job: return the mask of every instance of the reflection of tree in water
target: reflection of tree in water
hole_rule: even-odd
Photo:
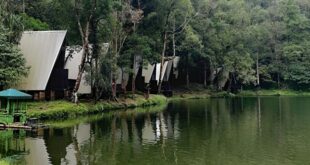
[[[282,161],[282,157],[293,153],[294,159],[303,162],[309,159],[308,155],[304,155],[308,150],[310,142],[309,127],[310,123],[307,119],[310,115],[310,111],[301,110],[305,107],[310,107],[309,99],[301,98],[236,98],[232,99],[211,99],[203,101],[185,101],[170,103],[167,109],[162,111],[138,113],[138,111],[120,111],[104,117],[90,123],[79,124],[71,128],[45,130],[44,139],[50,159],[52,164],[99,164],[192,164],[237,164],[249,158],[255,162],[266,164],[270,161],[276,164]],[[12,144],[15,139],[9,140],[10,147],[4,147],[5,141],[0,132],[0,148],[1,156],[10,155],[11,151],[5,148],[17,150]],[[20,164],[24,162],[21,157],[16,164]],[[30,148],[32,154],[37,146]],[[290,164],[294,164],[292,160],[285,159]]]
[[[61,160],[65,157],[67,153],[66,149],[68,145],[69,145],[73,142],[72,139],[72,133],[70,129],[69,128],[65,129],[61,129],[51,128],[52,129],[48,129],[44,130],[44,136],[43,136],[46,146],[47,151],[50,157],[50,160],[52,164],[61,164]]]
[[[25,143],[26,132],[23,130],[14,130],[16,131],[10,130],[0,130],[0,160],[3,159],[9,159],[14,156],[19,156],[20,158],[21,159],[11,160],[15,162],[10,162],[10,164],[21,164],[23,161],[24,163],[24,157],[20,155],[24,155],[28,153],[29,151],[26,150]]]
[[[168,137],[174,138],[174,129],[176,121],[170,121],[175,120],[177,115],[171,115],[168,113],[153,113],[149,112],[143,113],[136,113],[129,111],[127,112],[121,112],[113,116],[100,120],[95,123],[90,124],[91,129],[90,134],[90,138],[81,145],[80,144],[79,150],[82,164],[102,164],[103,161],[107,164],[127,164],[134,159],[131,159],[136,156],[145,154],[144,146],[147,146],[149,142],[155,145],[160,144],[164,144],[164,142]],[[156,132],[159,128],[160,134]]]

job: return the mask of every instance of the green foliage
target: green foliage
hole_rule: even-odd
[[[140,0],[139,6],[137,1],[113,0],[98,0],[91,24],[91,34],[89,40],[94,46],[94,54],[93,59],[99,66],[89,66],[88,71],[92,72],[92,78],[88,77],[90,83],[101,84],[100,90],[109,91],[113,74],[119,66],[128,72],[132,69],[134,56],[138,55],[143,56],[145,62],[158,62],[163,49],[165,31],[168,35],[165,56],[171,56],[176,49],[176,55],[182,56],[180,69],[195,70],[201,70],[205,69],[208,71],[209,85],[230,91],[233,87],[238,89],[244,86],[252,87],[258,85],[264,88],[269,86],[288,87],[300,89],[310,88],[310,10],[310,2],[303,0],[284,0],[278,1],[256,0]],[[36,30],[57,29],[68,29],[68,38],[69,44],[76,43],[81,44],[81,40],[75,14],[77,9],[81,18],[81,24],[86,24],[94,4],[89,0],[80,0],[75,9],[75,0],[66,1],[60,0],[25,0],[25,13],[22,14],[22,3],[18,1],[1,1],[1,5],[11,10],[9,11],[0,10],[3,35],[1,42],[17,43],[19,39],[22,25],[27,29]],[[102,43],[110,43],[108,54],[103,56],[102,52],[98,49]],[[17,75],[9,70],[4,71],[8,75]],[[7,49],[13,50],[10,45],[2,44]]]
[[[0,86],[9,87],[16,84],[20,79],[27,75],[29,68],[25,66],[26,62],[22,55],[17,47],[17,44],[15,44],[15,41],[18,36],[15,36],[13,31],[16,24],[15,23],[15,19],[15,15],[11,13],[3,8],[1,8],[5,6],[0,6]],[[3,16],[8,16],[10,18],[4,18],[3,17]],[[14,21],[9,21],[11,17]],[[8,22],[12,22],[9,25]]]
[[[41,20],[33,18],[33,17],[28,16],[28,15],[23,13],[22,15],[21,13],[21,16],[23,21],[24,29],[27,30],[39,31],[40,30],[49,30],[49,25],[46,23],[41,21]]]

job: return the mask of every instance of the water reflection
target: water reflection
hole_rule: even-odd
[[[25,143],[25,136],[26,132],[24,131],[3,130],[2,130],[0,130],[0,159],[8,157],[27,153]]]
[[[9,158],[15,164],[113,164],[304,164],[310,161],[310,119],[310,98],[297,98],[265,97],[263,98],[248,98],[220,99],[177,101],[168,104],[164,111],[162,108],[112,112],[108,114],[100,115],[54,123],[54,127],[40,131],[35,134],[17,133],[6,131],[0,133],[0,158]]]

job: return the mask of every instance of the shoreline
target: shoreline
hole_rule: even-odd
[[[168,101],[166,97],[161,95],[150,95],[150,98],[148,100],[144,99],[142,95],[135,95],[135,99],[128,98],[124,99],[120,98],[119,102],[103,101],[98,101],[95,105],[93,102],[81,101],[78,105],[65,100],[38,102],[33,102],[29,103],[28,107],[27,114],[26,114],[28,118],[37,118],[41,120],[69,119],[84,115],[97,114],[111,111],[115,110],[128,109],[132,109],[140,107],[147,107],[166,104]]]
[[[109,111],[102,113],[95,114],[91,115],[79,116],[75,118],[70,118],[63,120],[50,120],[44,121],[44,124],[46,124],[50,127],[55,128],[62,128],[71,127],[78,124],[82,123],[86,123],[100,120],[103,118],[112,118],[110,117],[125,115],[123,116],[130,115],[137,115],[147,113],[153,113],[160,112],[168,105],[164,104],[160,104],[162,105],[157,105],[144,107],[140,107],[128,109],[123,110]]]
[[[173,97],[167,99],[170,101],[170,100],[189,99],[201,99],[218,98],[222,98],[241,97],[249,97],[268,96],[310,96],[310,91],[300,91],[285,89],[276,89],[264,90],[266,89],[260,90],[244,90],[236,94],[224,91],[218,92],[205,89],[201,89],[203,90],[197,91],[196,91],[176,92]]]
[[[68,101],[62,100],[57,101],[41,102],[33,102],[29,103],[27,114],[27,118],[37,118],[40,120],[70,119],[85,115],[104,113],[116,110],[142,108],[167,104],[169,101],[180,100],[200,99],[221,98],[246,97],[271,96],[310,96],[310,92],[289,90],[245,90],[236,94],[228,92],[216,92],[204,89],[197,91],[176,91],[173,97],[167,98],[162,95],[150,95],[150,97],[147,101],[142,95],[135,95],[135,99],[127,98],[120,98],[119,102],[105,101],[100,101],[95,104],[92,102],[83,101],[77,105]]]

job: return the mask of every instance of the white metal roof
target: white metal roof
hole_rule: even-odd
[[[121,67],[120,69],[119,67],[117,70],[117,75],[116,84],[122,84],[123,81],[124,83],[124,85],[127,86],[129,79],[129,75],[126,71],[122,71]]]
[[[137,76],[138,73],[141,66],[142,61],[142,57],[138,55],[135,55],[134,58],[134,63],[133,67],[134,67],[135,76]]]
[[[79,72],[79,67],[81,63],[83,52],[84,54],[84,50],[83,49],[79,51],[74,51],[71,55],[73,56],[69,57],[67,56],[71,53],[69,51],[70,47],[67,47],[66,52],[65,58],[67,59],[68,57],[68,59],[65,65],[65,69],[68,69],[68,79],[73,79],[74,81],[77,77]]]
[[[120,67],[118,67],[116,73],[117,71],[116,76],[117,74],[116,84],[121,84],[122,80],[123,71],[122,70]]]
[[[145,81],[143,82],[147,83],[151,83],[150,82],[154,69],[155,65],[152,65],[148,63],[148,65],[147,66],[143,68],[142,72],[142,76],[143,76]]]
[[[173,61],[171,60],[169,61],[168,62],[167,67],[163,81],[168,81],[169,79],[173,64]]]
[[[21,83],[16,87],[21,90],[45,90],[50,76],[53,68],[56,61],[65,37],[67,31],[27,31],[22,34],[19,47],[26,60],[26,65],[31,67],[30,70],[29,75],[21,81]]]
[[[161,63],[157,63],[156,66],[155,76],[155,80],[158,81],[160,76],[160,71]]]
[[[161,80],[162,82],[165,75],[167,69],[168,63],[168,61],[165,61],[163,67],[161,77],[160,81]]]
[[[155,79],[157,82],[158,84],[159,82],[159,77],[161,81],[162,79],[163,81],[163,77],[164,78],[168,63],[168,61],[165,61],[162,69],[161,79],[160,76],[160,71],[161,63],[157,63],[156,66],[156,71],[155,75],[156,73]]]
[[[181,57],[177,56],[173,59],[173,73],[175,76],[175,78],[178,78],[179,73],[178,69],[179,61],[180,63],[180,58]]]
[[[68,78],[72,80],[76,80],[77,77],[79,72],[79,67],[81,63],[83,52],[84,54],[84,50],[82,49],[82,50],[73,52],[71,57],[69,57],[65,65],[65,69],[68,69]],[[83,94],[90,94],[91,92],[91,86],[86,83],[85,78],[85,73],[83,73],[79,89],[78,88],[78,93]],[[69,51],[70,47],[67,47],[66,53],[65,57],[67,58],[69,54]]]
[[[91,94],[91,86],[88,84],[87,83],[85,79],[85,71],[82,76],[81,82],[79,87],[78,92],[80,94]]]

